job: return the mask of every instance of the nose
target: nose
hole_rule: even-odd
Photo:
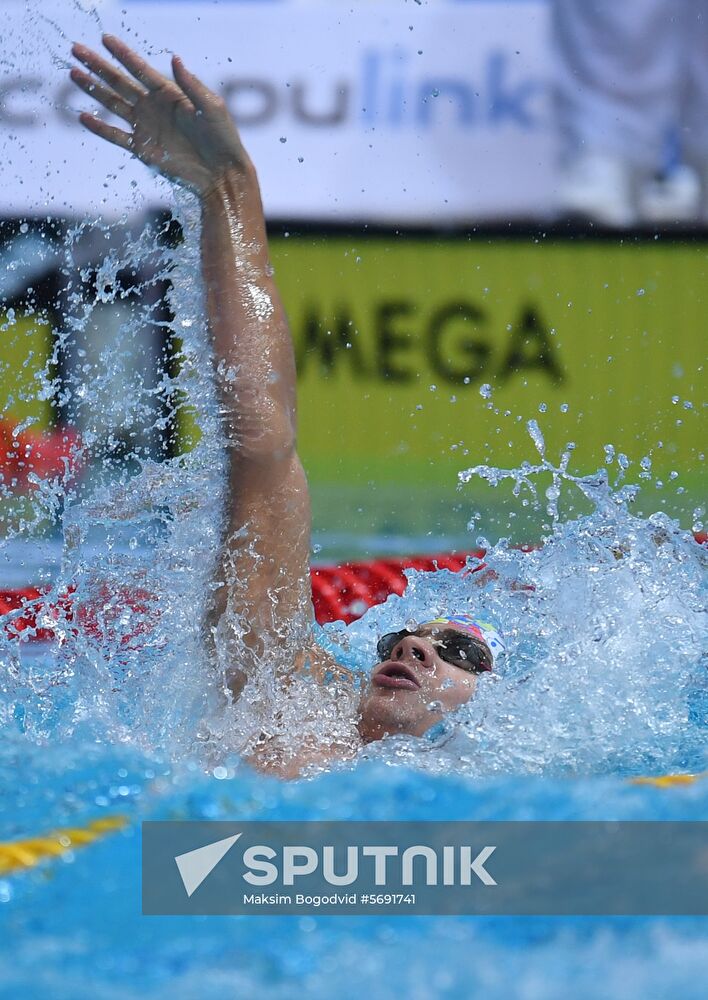
[[[416,663],[431,669],[435,666],[435,655],[433,646],[415,635],[409,635],[400,640],[393,649],[391,655],[391,660],[411,660]]]

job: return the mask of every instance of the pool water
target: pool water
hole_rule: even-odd
[[[264,996],[357,997],[364,991],[377,998],[478,996],[535,998],[598,997],[598,981],[604,997],[701,997],[708,954],[707,921],[695,918],[467,918],[377,917],[149,918],[140,916],[140,820],[145,818],[388,819],[708,818],[708,786],[699,783],[682,789],[637,788],[614,776],[556,779],[511,775],[474,780],[422,774],[411,767],[364,762],[351,771],[291,785],[246,773],[235,763],[214,777],[109,747],[56,746],[19,753],[3,748],[2,763],[14,773],[14,794],[3,794],[2,823],[4,833],[17,834],[52,824],[74,825],[103,813],[124,813],[132,822],[125,832],[107,837],[73,856],[1,881],[3,957],[0,961],[0,995],[63,998]]]

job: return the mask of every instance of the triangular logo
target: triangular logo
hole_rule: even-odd
[[[192,895],[235,843],[243,835],[239,833],[235,835],[218,841],[175,857],[175,861],[179,870],[188,898]]]

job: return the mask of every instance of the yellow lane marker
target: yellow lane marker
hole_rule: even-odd
[[[0,875],[8,874],[33,867],[50,858],[60,856],[76,848],[86,846],[107,835],[128,826],[128,817],[117,815],[92,821],[83,827],[67,828],[56,830],[42,836],[7,842],[0,842]]]

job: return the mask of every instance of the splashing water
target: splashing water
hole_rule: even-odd
[[[445,732],[434,746],[421,751],[421,740],[389,740],[368,755],[390,757],[393,742],[396,756],[414,765],[475,775],[498,773],[625,773],[702,767],[705,757],[707,676],[706,671],[705,571],[708,553],[664,513],[645,519],[630,515],[628,504],[637,493],[634,487],[611,490],[605,469],[590,477],[574,477],[568,470],[569,450],[555,467],[544,457],[543,438],[535,420],[528,429],[543,461],[508,470],[480,466],[459,473],[464,484],[477,474],[494,485],[511,477],[517,494],[523,486],[537,496],[537,479],[551,474],[552,484],[544,493],[555,525],[541,548],[523,552],[501,539],[485,556],[487,572],[473,575],[411,572],[405,597],[393,597],[346,630],[347,644],[367,651],[359,663],[375,662],[375,637],[403,622],[424,622],[440,613],[463,610],[502,624],[508,652],[496,671],[480,680],[473,701],[445,721]],[[568,523],[558,519],[557,504],[563,482],[582,492],[593,504],[593,513]]]

